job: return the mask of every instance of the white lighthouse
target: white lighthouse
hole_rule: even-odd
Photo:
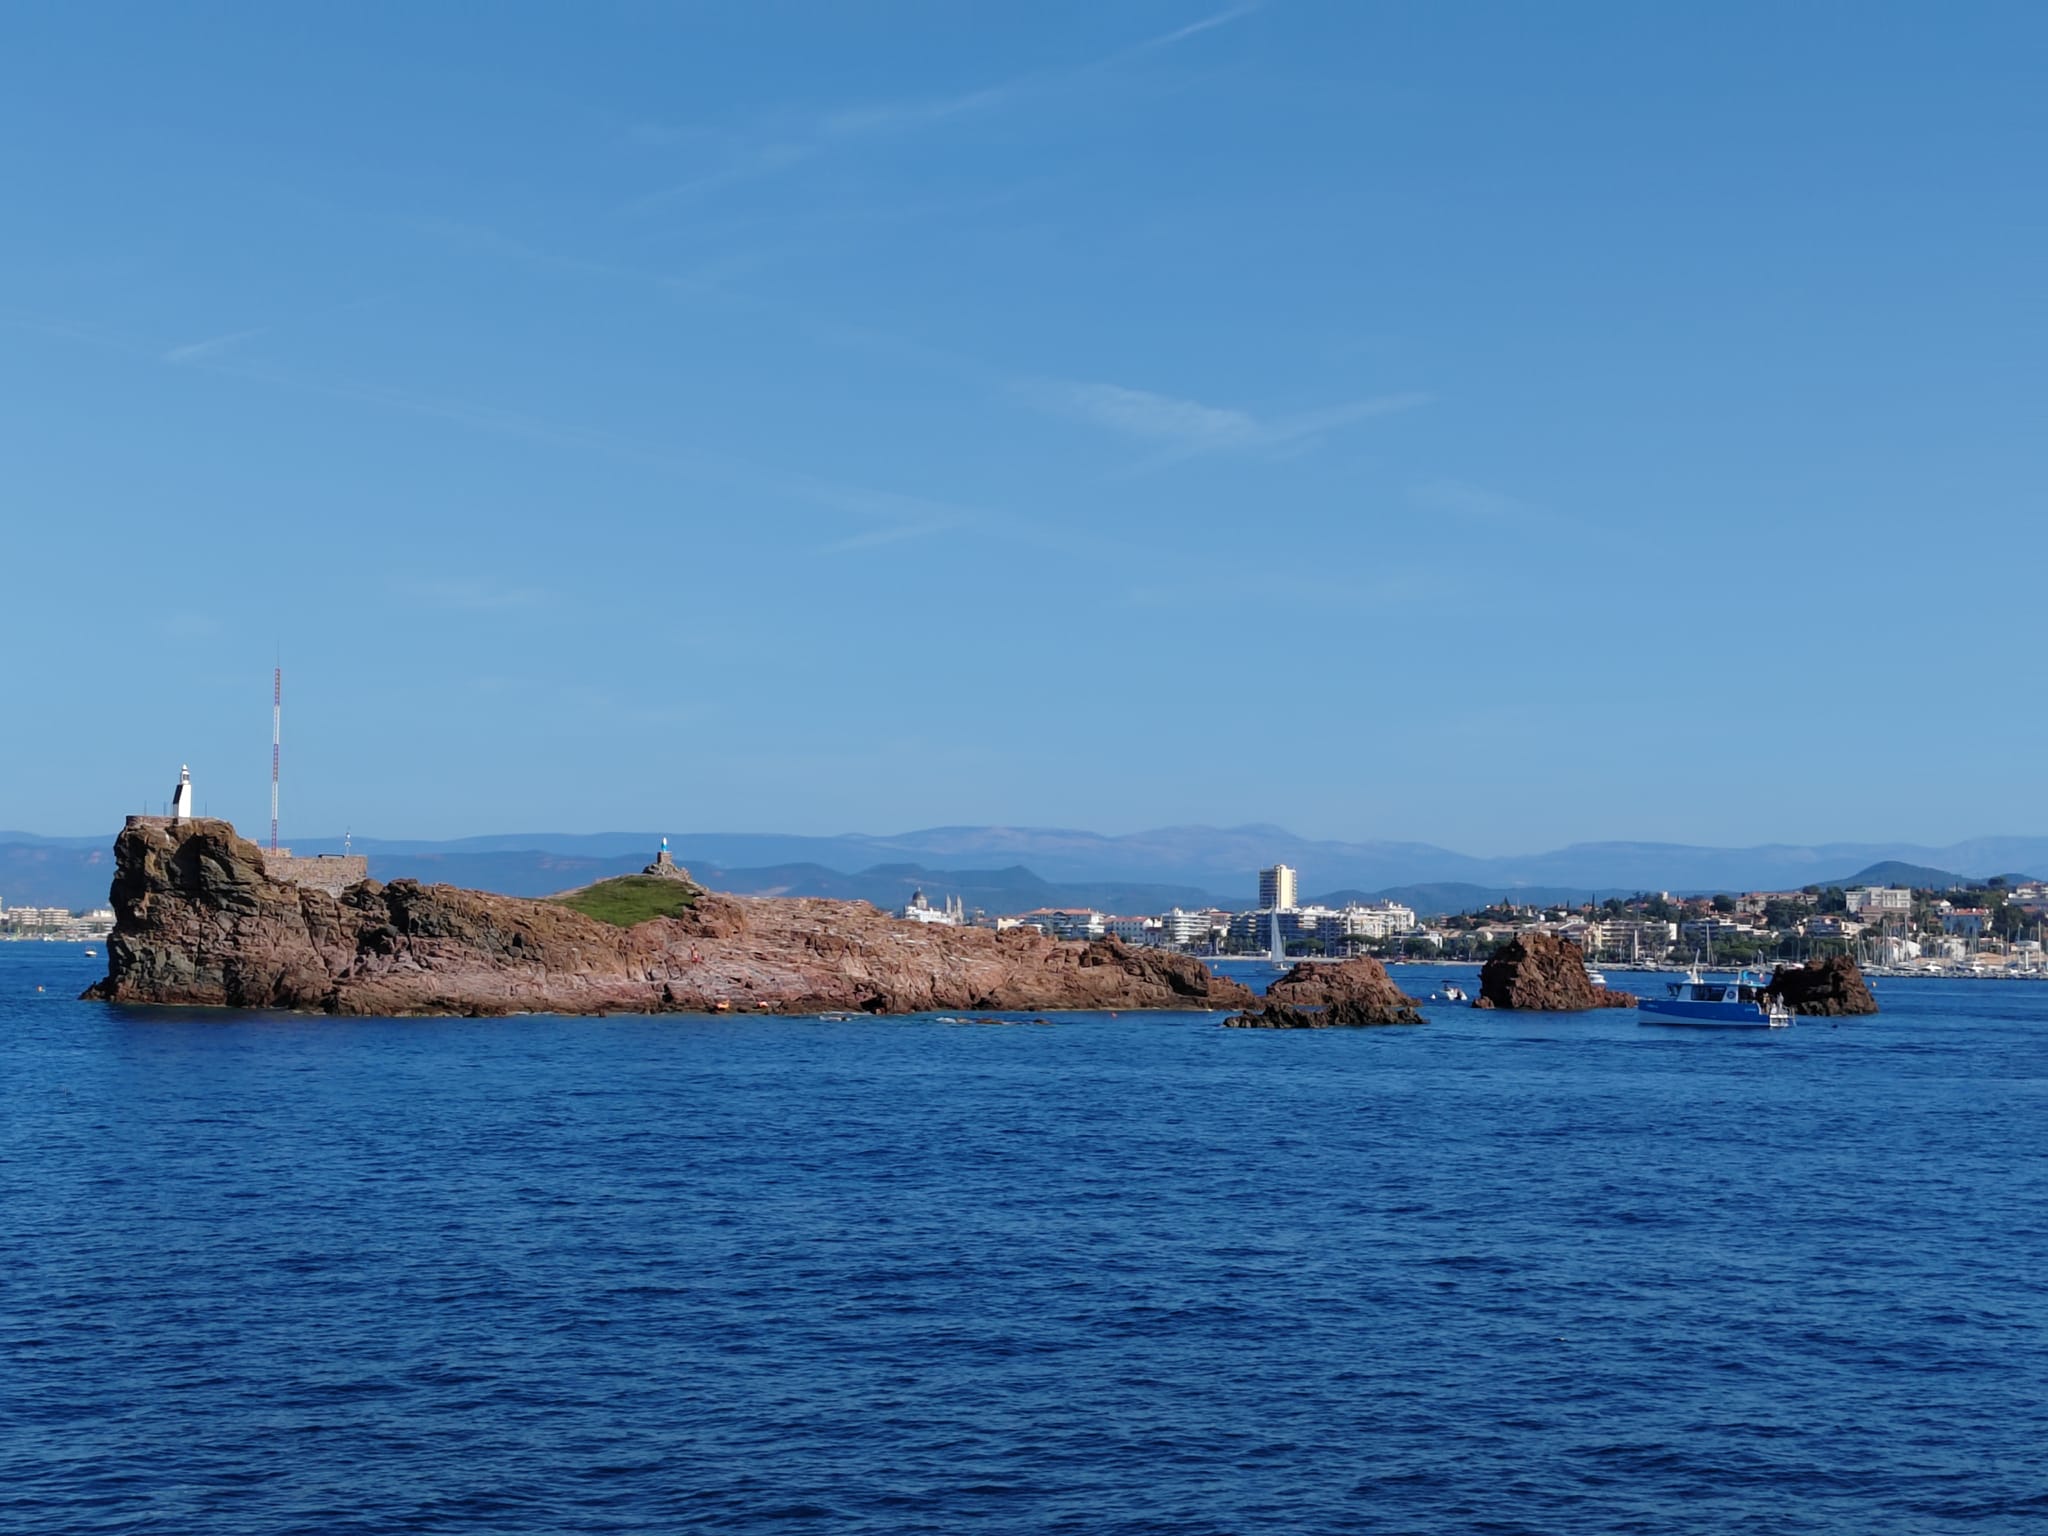
[[[189,766],[181,766],[180,778],[174,793],[172,803],[172,818],[175,823],[192,819],[192,789]]]

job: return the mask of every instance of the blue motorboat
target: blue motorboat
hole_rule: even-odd
[[[1704,979],[1696,966],[1682,980],[1669,983],[1665,998],[1641,997],[1638,1002],[1639,1023],[1703,1027],[1780,1028],[1790,1025],[1793,1015],[1781,1000],[1767,994],[1765,977],[1749,971],[1739,971],[1733,981]]]

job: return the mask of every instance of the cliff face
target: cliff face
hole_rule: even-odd
[[[112,899],[118,922],[107,944],[109,972],[86,996],[119,1002],[271,1008],[376,1015],[712,1011],[1170,1009],[1231,1010],[1251,1004],[1252,993],[1185,956],[1127,949],[1114,941],[1058,942],[1026,929],[1006,933],[899,922],[864,904],[703,896],[685,914],[618,928],[554,904],[405,881],[359,884],[337,897],[270,878],[260,850],[220,820],[169,822],[135,819],[118,838]]]
[[[1403,994],[1376,959],[1360,957],[1336,965],[1301,963],[1269,986],[1263,1010],[1236,1015],[1224,1022],[1233,1027],[1264,1028],[1309,1028],[1424,1023],[1416,1000]]]
[[[1587,976],[1583,953],[1574,942],[1552,934],[1532,933],[1517,938],[1490,957],[1481,970],[1480,993],[1474,1007],[1547,1011],[1580,1011],[1609,1007],[1635,1007],[1635,995],[1596,986]]]
[[[1875,1014],[1880,1009],[1854,959],[1847,955],[1811,960],[1803,966],[1777,968],[1766,988],[1766,994],[1781,999],[1795,1015],[1836,1016]]]

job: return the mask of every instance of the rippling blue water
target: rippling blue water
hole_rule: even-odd
[[[123,1012],[70,1000],[95,971],[74,949],[0,944],[0,1527],[43,1532],[1177,1532],[2038,1532],[2047,1528],[2048,986],[1889,982],[1881,1018],[1740,1035],[1642,1029],[1628,1013],[1536,1018],[1438,1009],[1425,1029],[1271,1035],[1178,1016],[1057,1017],[1050,1027],[754,1020],[333,1021]]]

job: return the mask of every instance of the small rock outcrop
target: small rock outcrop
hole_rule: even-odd
[[[86,996],[116,1002],[295,1010],[357,1015],[682,1012],[866,1013],[1172,1009],[1230,1011],[1251,1005],[1254,994],[1189,957],[1102,941],[1063,943],[1025,927],[1007,932],[899,922],[862,902],[741,898],[705,892],[678,913],[617,927],[561,905],[410,881],[362,881],[337,896],[274,879],[260,850],[223,821],[133,817],[116,842],[115,929],[107,942],[108,974]]]
[[[1637,999],[1632,994],[1596,986],[1588,977],[1583,951],[1572,941],[1552,934],[1532,933],[1517,937],[1490,957],[1483,967],[1475,1007],[1537,1011],[1581,1011],[1612,1007],[1634,1007]]]
[[[1847,955],[1815,959],[1801,966],[1777,968],[1765,988],[1766,994],[1779,1000],[1795,1015],[1840,1016],[1875,1014],[1880,1009],[1855,960]]]
[[[675,863],[669,849],[664,845],[659,851],[655,860],[640,872],[645,876],[675,880],[694,886],[695,884],[686,868]]]
[[[1246,1028],[1321,1028],[1424,1023],[1417,1000],[1402,993],[1377,959],[1360,957],[1337,964],[1300,963],[1269,987],[1262,1009],[1243,1012],[1225,1021],[1228,1026]]]

